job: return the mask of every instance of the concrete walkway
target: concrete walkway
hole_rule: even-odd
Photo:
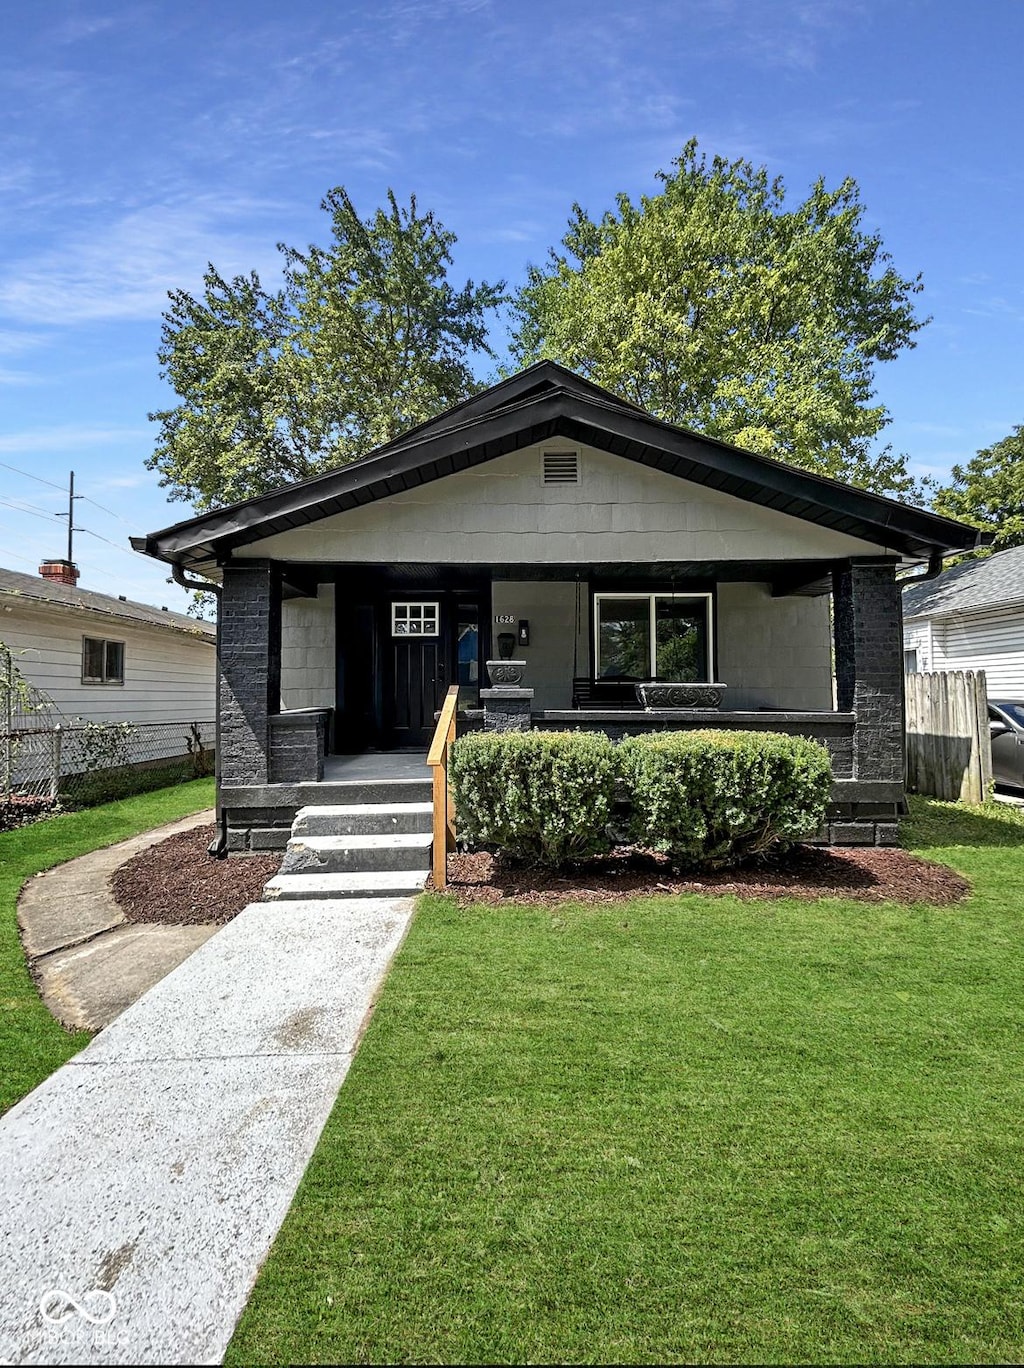
[[[18,921],[26,956],[42,997],[52,1014],[68,1029],[99,1030],[179,964],[218,929],[215,925],[130,924],[111,893],[110,880],[119,865],[171,835],[213,822],[212,808],[72,860],[29,879],[18,900]]]
[[[0,1359],[10,1363],[103,1364],[218,1363],[288,1207],[351,1061],[376,992],[410,922],[413,899],[252,904],[121,1015],[87,1047],[0,1120]]]

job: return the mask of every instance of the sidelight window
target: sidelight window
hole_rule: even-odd
[[[711,594],[685,595],[651,593],[647,594],[596,594],[594,602],[595,626],[595,666],[597,679],[656,680],[675,682],[712,682]]]

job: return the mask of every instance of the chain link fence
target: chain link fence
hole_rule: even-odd
[[[214,773],[215,726],[212,720],[145,723],[130,721],[88,721],[65,717],[50,697],[20,673],[12,651],[0,641],[0,830],[19,825],[54,807],[81,807]]]
[[[51,719],[39,718],[36,725],[0,730],[0,804],[15,822],[52,806],[82,807],[213,773],[215,725],[211,720],[172,723],[96,722],[53,723]]]

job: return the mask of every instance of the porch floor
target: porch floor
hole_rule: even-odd
[[[412,751],[403,751],[371,752],[355,755],[336,755],[326,756],[324,762],[324,783],[332,783],[406,779],[417,780],[430,780],[431,771],[426,764],[426,752],[418,750]]]

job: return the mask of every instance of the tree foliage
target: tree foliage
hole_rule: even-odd
[[[952,484],[938,491],[934,499],[934,507],[937,512],[989,531],[995,535],[990,551],[995,552],[1024,544],[1024,426],[1017,425],[1011,434],[992,446],[981,450],[965,465],[952,467]]]
[[[904,279],[894,270],[878,235],[865,232],[858,186],[849,178],[832,191],[819,179],[802,205],[787,210],[783,182],[743,160],[707,162],[692,140],[661,179],[662,191],[635,204],[624,193],[598,222],[576,204],[559,252],[553,249],[545,267],[532,267],[517,300],[513,355],[522,363],[549,356],[670,422],[881,491],[913,493],[904,458],[871,445],[889,418],[873,391],[873,363],[893,359],[923,325],[912,309],[921,278]]]
[[[474,350],[493,355],[487,341],[486,316],[503,298],[504,283],[454,286],[447,279],[455,237],[430,212],[420,213],[415,196],[403,207],[389,189],[387,206],[363,221],[342,187],[331,190],[320,206],[331,216],[330,246],[311,246],[304,252],[279,243],[284,260],[282,287],[268,292],[255,272],[227,280],[210,264],[200,298],[181,290],[171,292],[158,352],[162,370],[181,402],[149,416],[161,426],[154,453],[147,462],[175,498],[190,501],[200,510],[258,495],[282,483],[305,478],[359,456],[451,406],[479,388],[466,360]]]

